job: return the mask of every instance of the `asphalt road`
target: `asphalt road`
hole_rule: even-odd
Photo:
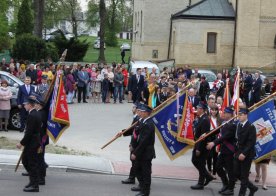
[[[45,186],[40,186],[40,192],[34,194],[42,196],[85,196],[89,195],[94,196],[135,196],[134,192],[130,191],[131,185],[122,185],[120,181],[125,178],[125,176],[113,175],[90,174],[80,173],[73,173],[58,171],[51,171],[47,174]],[[152,182],[151,193],[152,196],[182,196],[180,195],[196,196],[219,195],[217,192],[222,184],[219,183],[212,183],[202,191],[194,191],[190,189],[190,186],[194,184],[194,181],[166,179],[153,178]],[[0,196],[19,196],[30,195],[30,193],[24,193],[22,190],[24,186],[28,183],[28,178],[20,175],[22,171],[15,172],[8,168],[2,168],[0,171]],[[276,196],[276,188],[271,188],[266,191],[260,190],[254,195],[269,196]],[[236,196],[238,190],[236,190]]]

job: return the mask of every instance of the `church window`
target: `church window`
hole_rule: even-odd
[[[217,33],[212,32],[208,32],[210,33],[207,33],[207,53],[216,53],[217,47],[216,48],[217,42]]]

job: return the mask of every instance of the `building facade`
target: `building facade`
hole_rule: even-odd
[[[241,67],[257,67],[274,64],[276,60],[275,37],[276,31],[276,0],[195,0],[190,1],[176,0],[172,1],[158,0],[134,0],[133,42],[132,51],[132,58],[140,60],[163,60],[172,58],[175,59],[177,65],[189,64],[200,67],[216,66],[219,67],[230,67],[237,64]]]

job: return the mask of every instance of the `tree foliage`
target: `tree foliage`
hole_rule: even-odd
[[[32,34],[33,32],[34,27],[33,18],[33,14],[30,5],[30,0],[23,0],[18,12],[18,17],[16,29],[16,36],[17,36],[28,33]]]
[[[16,41],[13,47],[12,55],[14,58],[21,59],[27,59],[32,61],[36,61],[42,59],[44,59],[50,57],[55,60],[58,58],[57,51],[54,46],[47,45],[44,40],[33,35],[29,34],[22,34],[18,36],[17,35]]]
[[[86,18],[86,24],[90,27],[95,27],[100,23],[99,12],[99,5],[97,1],[95,0],[90,0],[88,3],[88,9],[86,13],[85,12]]]
[[[4,49],[8,49],[10,46],[10,41],[8,35],[8,31],[9,29],[7,16],[6,16],[8,8],[8,0],[0,0],[0,33],[0,51]]]
[[[55,46],[57,47],[59,56],[61,56],[64,50],[67,49],[68,49],[67,55],[66,58],[69,61],[82,61],[88,49],[89,45],[86,40],[82,41],[79,40],[75,38],[72,38],[69,40],[66,39],[62,32],[61,31],[61,36],[56,37],[53,42],[54,42]]]

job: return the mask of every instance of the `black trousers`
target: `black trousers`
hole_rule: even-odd
[[[46,170],[47,166],[45,162],[45,152],[43,149],[43,152],[38,154],[38,161],[39,165],[38,163],[39,173],[39,178],[40,180],[44,180],[46,175]]]
[[[22,105],[22,108],[20,110],[20,129],[23,130],[24,130],[26,121],[28,114],[28,113]]]
[[[209,171],[212,171],[213,175],[215,175],[217,171],[216,170],[216,166],[218,154],[216,151],[216,148],[212,148],[209,152],[209,154],[207,158],[207,167]]]
[[[198,184],[203,185],[204,185],[205,179],[207,178],[211,178],[211,177],[206,168],[206,161],[207,157],[206,152],[201,152],[200,156],[196,156],[196,151],[194,148],[192,155],[192,162],[193,164],[196,168],[198,170],[199,174]]]
[[[145,194],[147,196],[150,194],[151,179],[152,167],[152,160],[136,160],[135,165],[136,170],[135,172],[141,188],[141,192]]]
[[[136,170],[135,166],[136,167],[135,163],[136,162],[130,159],[132,164],[130,169],[129,178],[129,179],[133,179],[134,180],[136,175],[135,170]],[[132,151],[130,154],[130,158],[132,153]]]
[[[230,190],[234,189],[235,181],[234,167],[233,154],[219,154],[217,161],[216,170],[224,185],[227,185]]]
[[[81,96],[82,98],[84,103],[86,100],[86,86],[83,87],[78,87],[78,100],[79,104],[81,101]],[[82,97],[81,95],[82,93]]]
[[[246,190],[247,188],[251,189],[255,187],[255,186],[253,183],[249,181],[249,174],[253,158],[247,157],[246,157],[244,161],[240,161],[236,158],[235,157],[234,164],[235,177],[241,181],[241,185],[239,193],[239,195],[244,195],[246,194]]]
[[[34,186],[38,186],[39,180],[39,173],[38,168],[39,170],[38,163],[38,156],[37,149],[31,149],[25,148],[23,152],[22,158],[22,162],[26,170],[29,174],[30,184]]]

